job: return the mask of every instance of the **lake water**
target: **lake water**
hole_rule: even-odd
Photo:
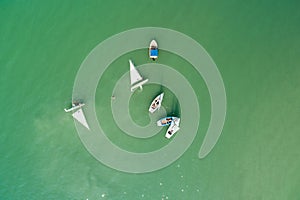
[[[247,2],[231,1],[222,2],[210,1],[77,1],[18,1],[0,0],[0,97],[1,101],[0,166],[0,199],[136,199],[300,199],[300,158],[299,146],[300,90],[300,36],[300,2],[291,0],[266,2],[256,1]],[[74,80],[81,64],[92,49],[102,41],[115,34],[129,29],[150,26],[169,28],[183,33],[193,38],[203,46],[215,61],[223,78],[227,97],[227,114],[224,129],[219,141],[211,153],[204,159],[200,160],[197,156],[210,119],[210,102],[200,102],[202,111],[199,133],[191,146],[182,157],[166,168],[146,174],[133,174],[121,172],[110,168],[97,161],[85,148],[79,138],[71,116],[62,110],[70,104]],[[162,52],[162,58],[157,62],[164,62],[171,65],[179,62],[177,58],[167,52]],[[203,99],[209,101],[209,95],[204,85],[197,88],[204,93]],[[136,52],[140,60],[143,53]],[[182,69],[182,73],[188,73],[188,69]]]

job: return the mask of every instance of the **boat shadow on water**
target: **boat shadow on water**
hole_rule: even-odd
[[[164,102],[163,100],[162,105],[166,110],[167,116],[172,116],[181,118],[180,117],[181,111],[180,104],[178,100],[174,94],[167,94],[166,99],[168,98],[172,100],[167,101]],[[168,93],[167,91],[166,93]]]

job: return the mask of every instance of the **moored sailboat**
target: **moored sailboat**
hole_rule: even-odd
[[[148,79],[143,79],[142,77],[137,70],[134,65],[132,61],[130,60],[129,59],[130,69],[130,77],[131,89],[132,93],[136,88],[140,87],[138,88],[142,89],[142,87],[147,81],[148,83]]]
[[[81,124],[89,130],[90,130],[90,128],[88,124],[83,111],[82,108],[85,104],[84,103],[74,102],[72,103],[72,107],[68,109],[63,109],[66,111],[64,112],[69,112],[74,111],[72,115],[73,118],[75,119]]]
[[[161,107],[161,104],[163,99],[164,93],[162,93],[156,97],[155,98],[151,103],[149,108],[149,112],[152,113],[153,113]]]

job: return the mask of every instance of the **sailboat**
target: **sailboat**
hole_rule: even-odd
[[[66,113],[67,112],[75,111],[72,115],[74,119],[75,119],[81,124],[89,130],[90,130],[90,128],[88,124],[82,109],[82,107],[86,104],[74,102],[73,101],[72,106],[70,109],[64,109]]]
[[[154,40],[153,39],[150,43],[149,50],[149,57],[153,60],[157,59],[158,57],[158,45],[156,41]]]
[[[144,85],[147,81],[148,83],[148,79],[146,79],[144,80],[139,73],[135,67],[132,61],[130,60],[129,59],[130,69],[130,74],[131,88],[131,92],[133,92],[136,88],[140,87],[140,89],[142,89],[142,85]]]
[[[164,93],[162,93],[156,97],[151,103],[150,107],[149,108],[149,112],[152,113],[153,113],[161,107],[161,104],[163,99]]]

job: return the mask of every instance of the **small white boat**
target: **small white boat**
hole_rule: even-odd
[[[136,88],[140,87],[141,91],[142,89],[142,85],[144,85],[147,81],[148,83],[148,79],[146,79],[144,80],[135,67],[132,61],[130,60],[129,59],[130,69],[130,74],[131,92],[133,92]]]
[[[89,130],[90,130],[90,129],[84,114],[82,108],[85,104],[83,103],[73,102],[72,105],[73,106],[69,109],[64,109],[66,113],[67,112],[75,111],[72,115],[74,119],[75,119],[85,127]]]
[[[177,122],[176,124],[175,121],[172,121],[171,124],[167,130],[167,133],[166,131],[165,137],[169,139],[180,129],[179,125],[179,121],[177,126]]]
[[[80,108],[86,104],[75,102],[73,102],[72,105],[72,107],[68,109],[64,108],[66,109],[64,109],[66,113],[67,112],[73,111],[79,108]]]
[[[157,121],[157,126],[166,126],[171,125],[172,121],[174,121],[174,123],[178,126],[179,126],[180,118],[176,117],[166,117],[164,118],[163,118]]]
[[[150,43],[149,50],[149,57],[153,60],[157,59],[158,57],[158,45],[156,41],[154,40],[153,39]]]
[[[164,93],[162,93],[156,97],[151,103],[150,107],[149,108],[149,112],[152,113],[153,113],[161,107],[161,104],[163,99]]]

